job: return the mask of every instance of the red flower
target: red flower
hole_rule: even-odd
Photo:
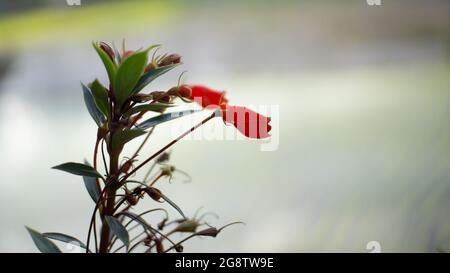
[[[191,88],[192,92],[190,97],[189,99],[193,100],[200,104],[201,104],[202,107],[215,106],[219,106],[222,104],[227,103],[227,101],[224,96],[226,92],[222,91],[219,91],[205,86],[199,85],[192,85]]]
[[[260,139],[270,137],[269,133],[271,130],[271,125],[269,125],[271,118],[260,114],[249,109],[245,107],[239,106],[230,106],[225,104],[221,106],[222,110],[222,117],[224,122],[233,124],[239,131],[247,137],[252,138],[256,138]]]

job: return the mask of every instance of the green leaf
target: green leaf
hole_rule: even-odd
[[[137,137],[138,137],[146,133],[145,130],[137,129],[125,129],[123,130],[118,132],[113,135],[112,144],[113,148],[116,148],[121,146]]]
[[[97,52],[103,63],[106,69],[109,79],[110,83],[114,83],[117,71],[117,66],[111,59],[106,52],[105,52],[95,43],[93,43],[93,46]]]
[[[26,228],[30,235],[37,248],[43,253],[61,253],[61,250],[51,241],[45,237],[40,233],[26,226]]]
[[[132,93],[134,94],[139,92],[140,91],[154,80],[160,76],[171,70],[180,64],[172,64],[170,65],[164,66],[153,69],[147,72],[141,76]]]
[[[160,112],[166,109],[166,108],[175,106],[174,104],[162,103],[161,103],[155,102],[157,103],[153,103],[142,105],[137,106],[129,110],[125,113],[126,116],[130,116],[136,113],[143,111],[149,111]]]
[[[107,89],[96,79],[95,81],[91,83],[89,87],[90,87],[92,93],[95,100],[95,102],[98,108],[105,116],[109,117],[110,107],[108,100],[108,96]]]
[[[97,187],[96,183],[96,179],[95,177],[83,176],[84,183],[87,190],[94,203],[98,203],[97,202],[100,196],[100,193]]]
[[[97,177],[102,178],[102,175],[97,172],[94,168],[88,165],[80,163],[69,162],[63,164],[52,167],[52,169],[55,169],[67,172],[73,174],[82,176],[93,177]]]
[[[99,127],[100,127],[104,124],[106,120],[105,117],[99,109],[91,92],[88,87],[83,84],[82,85],[83,93],[85,104],[87,108],[89,113]]]
[[[79,246],[85,249],[86,249],[86,245],[82,242],[76,238],[72,236],[61,233],[51,232],[47,232],[49,233],[43,233],[42,235],[47,238],[51,239],[56,240],[67,243],[77,246]]]
[[[111,216],[107,215],[105,217],[108,225],[114,234],[128,247],[129,245],[129,236],[128,232],[124,226],[115,218]]]
[[[174,119],[201,111],[202,110],[186,110],[182,111],[174,112],[162,114],[148,119],[136,125],[137,128],[144,129],[144,130],[155,126],[160,124]]]
[[[125,59],[119,67],[117,71],[116,77],[114,83],[114,93],[118,103],[122,105],[131,94],[143,72],[145,67],[147,63],[147,55],[148,51],[142,51],[133,54]]]

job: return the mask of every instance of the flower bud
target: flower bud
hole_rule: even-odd
[[[145,67],[144,72],[148,72],[149,71],[157,68],[157,65],[154,63],[152,62],[150,63]]]
[[[194,233],[198,227],[199,225],[199,223],[197,221],[189,219],[188,219],[178,224],[178,225],[175,229],[176,232],[185,232]]]
[[[192,90],[190,86],[186,85],[180,85],[182,86],[173,87],[170,89],[169,90],[167,93],[172,96],[179,96],[183,98],[190,98],[192,94]]]
[[[158,239],[153,240],[155,241],[157,253],[164,253],[164,245],[162,244],[162,240]]]
[[[152,99],[152,96],[151,95],[143,94],[138,93],[138,94],[133,95],[131,98],[132,101],[137,103],[141,103],[146,102]]]
[[[158,91],[155,91],[150,93],[150,95],[152,95],[153,100],[160,102],[169,103],[171,102],[171,98],[169,94],[166,93],[168,92]]]
[[[114,63],[115,61],[115,55],[113,49],[107,44],[103,42],[100,42],[100,47],[106,54],[107,52],[107,54]]]
[[[157,189],[152,187],[147,187],[149,188],[145,188],[145,191],[153,200],[158,201],[161,199],[162,195],[161,191]]]
[[[216,237],[217,235],[220,231],[213,227],[211,227],[206,229],[205,229],[198,232],[197,231],[197,235],[201,236],[205,236]]]
[[[177,54],[171,54],[167,56],[163,58],[162,58],[158,64],[159,68],[161,66],[171,65],[172,64],[176,64],[181,62],[181,55]]]
[[[165,229],[163,228],[165,227],[167,220],[168,222],[168,218],[164,218],[157,226],[159,230]]]
[[[124,52],[122,58],[124,59],[128,57],[134,53],[134,51],[132,50],[128,50]]]
[[[175,248],[176,251],[180,253],[181,252],[183,252],[184,248],[182,245],[176,245]]]
[[[165,152],[161,154],[156,160],[157,163],[163,163],[169,161],[170,157],[170,153],[169,152]]]

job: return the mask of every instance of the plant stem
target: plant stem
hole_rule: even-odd
[[[176,143],[187,135],[213,118],[218,114],[214,111],[212,114],[194,126],[166,145],[151,156],[144,161],[134,169],[123,177],[120,182],[124,182],[129,177],[153,159],[162,153]]]
[[[110,170],[110,175],[109,177],[110,183],[114,183],[106,190],[106,205],[104,211],[101,216],[102,220],[102,225],[100,242],[100,246],[99,253],[106,253],[108,249],[110,236],[110,229],[105,219],[105,215],[112,215],[115,207],[115,200],[116,202],[115,196],[117,189],[117,181],[119,166],[118,167],[119,162],[120,150],[116,149],[111,151],[109,168]]]

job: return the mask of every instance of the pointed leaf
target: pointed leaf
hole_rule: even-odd
[[[107,53],[102,50],[96,43],[93,43],[93,46],[97,52],[105,67],[107,72],[110,83],[112,83],[114,82],[117,71],[117,67],[115,63],[111,60]]]
[[[61,233],[51,232],[41,234],[45,237],[51,239],[56,240],[67,243],[77,246],[79,246],[85,249],[86,249],[86,245],[82,242],[76,238],[72,236]]]
[[[129,236],[128,232],[121,222],[119,221],[115,218],[111,216],[107,215],[105,217],[108,225],[114,234],[128,247],[129,245]]]
[[[112,144],[113,148],[119,147],[132,140],[135,138],[140,136],[146,133],[146,131],[145,130],[137,129],[125,129],[122,131],[120,131],[114,134],[113,137]]]
[[[180,64],[172,64],[170,65],[164,66],[153,69],[147,72],[141,76],[133,91],[133,94],[137,93],[140,91],[154,80],[160,76],[171,70]]]
[[[26,227],[26,228],[30,235],[37,248],[43,253],[61,253],[60,249],[51,241],[45,237],[40,233],[28,227]]]
[[[91,92],[88,87],[83,84],[82,85],[83,93],[85,104],[87,108],[89,113],[99,127],[101,127],[104,123],[106,121],[105,117],[99,109],[96,104],[93,96]]]
[[[130,116],[136,113],[143,111],[149,111],[160,112],[166,109],[166,108],[176,106],[173,104],[164,103],[160,103],[156,102],[158,103],[153,103],[142,105],[137,106],[129,110],[125,113],[126,116]]]
[[[96,183],[96,178],[87,176],[83,176],[84,183],[87,190],[94,203],[98,203],[97,202],[100,196],[100,192],[98,190]]]
[[[97,177],[102,178],[102,175],[97,172],[93,167],[80,163],[69,162],[63,164],[52,167],[54,169],[55,169],[67,172],[73,174],[83,176],[93,177]]]
[[[119,66],[114,83],[114,92],[116,99],[120,105],[131,95],[133,90],[142,74],[147,63],[147,55],[148,51],[140,51],[142,52],[137,52],[123,60],[122,64]]]
[[[186,110],[182,111],[174,112],[162,114],[148,119],[136,125],[137,128],[143,129],[147,129],[153,127],[157,125],[174,119],[201,111],[202,110]]]
[[[161,193],[161,197],[175,209],[180,213],[183,218],[186,218],[180,207],[177,205],[171,200],[166,196],[165,195]]]
[[[108,96],[107,89],[96,79],[95,81],[90,84],[90,89],[93,95],[96,104],[98,108],[105,116],[109,116],[109,112],[110,106],[108,100]]]

